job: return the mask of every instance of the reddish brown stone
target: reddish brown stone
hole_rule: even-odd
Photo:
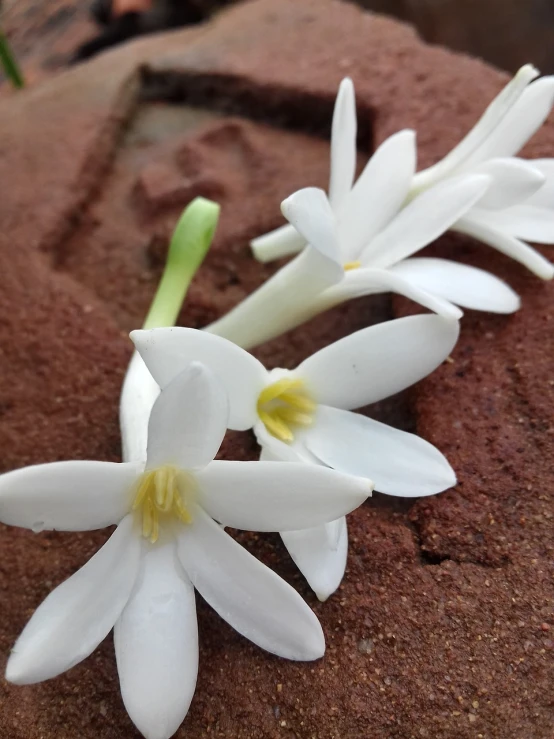
[[[247,239],[280,223],[279,200],[301,185],[326,185],[329,144],[309,131],[327,131],[337,82],[350,73],[356,82],[364,148],[404,126],[418,129],[421,167],[443,155],[470,126],[505,81],[504,76],[474,60],[422,45],[407,28],[330,0],[260,0],[229,11],[210,27],[141,41],[0,104],[0,223],[0,348],[0,436],[2,469],[61,458],[118,458],[117,396],[130,349],[125,333],[140,324],[155,287],[168,234],[185,201],[211,182],[222,202],[222,222],[213,248],[193,285],[180,322],[199,327],[234,305],[275,269],[252,261]],[[239,739],[267,737],[429,738],[551,739],[553,664],[549,625],[554,624],[552,389],[552,290],[488,248],[448,235],[435,248],[442,254],[483,266],[506,278],[523,295],[523,310],[511,318],[468,313],[454,358],[404,398],[378,408],[380,416],[417,430],[448,454],[461,480],[456,489],[433,499],[403,502],[379,495],[350,517],[351,545],[347,576],[337,595],[318,605],[274,536],[240,533],[239,540],[296,586],[320,615],[329,647],[325,659],[312,665],[287,663],[268,656],[237,635],[199,602],[201,649],[198,687],[190,712],[178,736]],[[0,739],[130,739],[137,736],[120,702],[111,639],[71,673],[35,687],[0,686]],[[26,620],[44,597],[97,549],[108,533],[40,534],[2,527],[0,541],[1,667]],[[258,355],[270,365],[292,366],[320,346],[386,315],[382,303],[364,299],[338,309],[259,349]],[[231,434],[221,450],[226,458],[253,459],[257,449],[250,434]],[[554,125],[550,123],[527,150],[546,157],[554,151]],[[159,102],[141,102],[139,66],[148,67],[141,89]],[[182,101],[205,107],[192,114]],[[179,103],[159,101],[170,94]]]

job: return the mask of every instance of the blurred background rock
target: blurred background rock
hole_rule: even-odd
[[[480,57],[492,64],[512,72],[528,61],[533,62],[544,73],[554,73],[554,0],[357,0],[358,4],[374,11],[392,15],[413,24],[426,42],[439,44]]]
[[[425,41],[446,46],[479,57],[496,66],[512,72],[527,62],[532,62],[544,73],[554,73],[554,0],[342,0],[355,3],[373,11],[390,15],[413,25]],[[92,0],[0,0],[0,22],[24,68],[28,81],[35,81],[66,65],[76,57],[86,57],[136,34],[182,24],[184,18],[190,17],[196,21],[206,18],[234,0],[149,0],[157,5],[155,11],[149,11],[154,20],[132,19],[123,23],[123,33],[109,25],[99,26],[91,14]],[[180,7],[172,19],[168,18],[164,8],[171,5]],[[110,5],[111,0],[95,0],[96,4]]]

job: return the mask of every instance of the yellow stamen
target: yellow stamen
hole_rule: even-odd
[[[260,410],[259,415],[269,432],[274,436],[285,442],[293,442],[294,436],[287,424],[283,422],[273,413],[271,414]]]
[[[304,426],[308,426],[312,425],[313,421],[312,415],[298,411],[297,409],[290,407],[284,406],[276,409],[275,414],[279,419],[285,422]]]
[[[155,490],[156,506],[161,509],[165,507],[165,501],[168,479],[167,468],[161,468],[154,477]]]
[[[305,396],[297,395],[288,392],[281,395],[280,399],[287,404],[304,411],[311,413],[315,411],[317,404],[312,399]]]
[[[360,261],[350,261],[352,262],[348,262],[343,265],[345,271],[348,271],[360,268],[362,265]]]
[[[268,432],[283,442],[290,443],[294,440],[293,428],[297,426],[310,426],[313,422],[313,415],[317,408],[315,401],[309,396],[301,379],[287,377],[279,380],[263,389],[258,398],[257,407],[259,418],[264,424]]]
[[[142,536],[147,539],[153,544],[158,540],[160,531],[160,517],[164,520],[175,518],[186,524],[191,524],[192,518],[183,497],[193,489],[194,481],[186,477],[184,473],[171,466],[165,466],[144,473],[139,483],[132,507],[134,511],[140,511]]]
[[[303,383],[301,379],[284,378],[268,386],[262,390],[258,399],[258,406],[262,406],[277,398],[286,392],[295,389],[301,389]]]

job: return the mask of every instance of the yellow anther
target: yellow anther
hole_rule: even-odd
[[[268,386],[262,390],[258,399],[258,406],[262,406],[277,398],[287,392],[293,390],[302,388],[303,384],[302,379],[284,378]]]
[[[360,268],[363,264],[359,261],[352,261],[344,264],[343,267],[345,271],[348,271]]]
[[[186,524],[192,523],[192,519],[183,499],[184,495],[192,489],[193,481],[187,479],[184,473],[171,466],[165,466],[144,473],[139,483],[132,507],[135,511],[140,510],[142,518],[141,527],[143,537],[154,543],[158,540],[160,529],[160,518],[165,519],[176,518]]]
[[[291,407],[283,406],[275,410],[275,415],[281,420],[287,423],[305,426],[309,426],[313,424],[313,419],[312,415],[300,411]]]
[[[268,430],[272,435],[285,442],[290,442],[294,440],[294,435],[286,423],[282,421],[276,416],[275,412],[270,413],[262,411],[258,414]]]
[[[297,426],[310,426],[313,422],[313,414],[317,407],[315,401],[309,396],[301,379],[297,378],[283,378],[263,389],[258,398],[257,407],[259,418],[264,424],[268,432],[282,441],[290,444],[294,439],[293,428]]]
[[[286,392],[281,395],[280,399],[287,404],[305,412],[312,413],[316,410],[317,404],[309,397]]]
[[[154,476],[155,490],[156,506],[160,509],[165,509],[165,502],[168,477],[168,468],[160,468]]]

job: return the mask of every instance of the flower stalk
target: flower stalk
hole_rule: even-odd
[[[220,205],[198,196],[184,211],[176,226],[170,244],[165,269],[143,327],[147,329],[170,326],[175,323],[191,282],[204,259],[212,242],[219,218]]]
[[[25,83],[23,75],[18,64],[5,35],[0,28],[0,63],[4,69],[6,75],[16,89],[20,89],[24,87]]]

